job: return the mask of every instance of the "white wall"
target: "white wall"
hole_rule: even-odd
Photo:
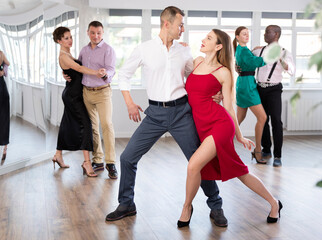
[[[12,114],[21,118],[39,128],[45,133],[46,129],[44,117],[45,101],[45,95],[44,88],[40,87],[33,86],[23,83],[17,82],[13,82],[13,86],[10,93],[11,98],[12,110]]]
[[[188,1],[186,0],[168,0],[158,1],[136,0],[119,0],[115,1],[99,0],[89,0],[89,6],[96,8],[109,8],[144,9],[162,9],[168,6],[173,5],[178,7],[182,9],[205,10],[215,10],[238,11],[282,11],[288,12],[295,11],[303,11],[305,7],[312,0],[272,0],[268,1],[260,0],[245,0],[241,1],[233,0],[201,0],[197,1],[193,0]]]
[[[113,121],[116,138],[126,138],[131,136],[137,128],[139,124],[129,120],[127,108],[124,102],[120,89],[113,89],[113,95],[112,99],[113,103]],[[61,94],[63,90],[64,86],[50,85],[52,96],[51,103],[51,118],[50,120],[53,125],[59,125],[63,112],[63,104],[61,98]],[[282,110],[282,118],[284,129],[284,134],[289,135],[314,134],[312,135],[322,134],[322,131],[287,131],[287,111],[291,110],[287,108],[287,103],[297,90],[298,89],[288,89],[283,91],[282,98],[283,107]],[[241,129],[244,136],[254,136],[254,128],[256,123],[256,119],[250,110],[248,112],[246,118],[241,125]],[[148,99],[145,89],[134,89],[130,92],[135,103],[141,106],[144,111],[148,106]],[[301,91],[302,99],[320,99],[322,102],[321,89],[313,89],[309,90]],[[299,109],[295,114],[307,114],[307,110]],[[144,113],[141,113],[141,117],[144,118]]]

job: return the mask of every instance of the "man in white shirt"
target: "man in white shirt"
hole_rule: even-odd
[[[161,30],[159,36],[155,39],[142,43],[135,49],[130,57],[124,64],[119,73],[119,86],[121,90],[128,109],[129,118],[136,122],[141,120],[139,111],[142,111],[141,107],[135,104],[130,95],[130,79],[138,67],[142,65],[147,83],[147,92],[149,100],[149,106],[145,111],[146,116],[131,138],[120,158],[121,166],[121,175],[119,191],[119,205],[116,210],[106,216],[106,221],[112,221],[121,219],[127,216],[131,216],[136,214],[136,209],[134,201],[134,189],[137,166],[138,162],[141,158],[165,132],[170,132],[182,150],[188,160],[200,145],[199,140],[193,120],[191,110],[187,100],[187,93],[185,89],[184,77],[189,75],[193,69],[193,60],[189,49],[176,42],[184,31],[183,20],[184,13],[178,8],[172,6],[164,9],[161,15]],[[208,198],[207,202],[211,210],[210,216],[214,219],[214,223],[218,226],[227,227],[227,220],[224,215],[222,208],[222,200],[219,195],[219,190],[215,181],[202,181],[201,186]]]
[[[274,147],[274,158],[273,167],[279,167],[282,165],[281,158],[283,139],[283,126],[281,118],[282,104],[281,96],[283,87],[281,82],[283,78],[282,73],[286,71],[291,75],[294,75],[295,71],[294,61],[290,52],[284,49],[283,50],[283,57],[275,63],[266,65],[262,67],[258,68],[257,80],[258,84],[257,88],[265,111],[267,116],[267,120],[263,129],[262,142],[262,154],[263,158],[271,158],[271,149],[272,143],[270,134],[269,119],[271,119]],[[276,25],[269,25],[265,30],[264,39],[268,45],[274,42],[278,42],[281,35],[281,28]],[[259,56],[264,56],[266,49],[266,45],[265,47],[257,49],[253,51],[254,55]]]

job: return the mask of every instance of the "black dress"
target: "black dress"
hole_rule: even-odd
[[[0,145],[6,145],[9,143],[9,139],[10,119],[10,114],[9,95],[8,90],[3,76],[1,76],[0,79]],[[1,63],[0,68],[2,71],[5,63]]]
[[[62,94],[62,98],[64,103],[64,111],[59,130],[57,145],[57,150],[68,150],[72,151],[79,150],[84,150],[93,151],[93,143],[92,128],[90,119],[86,108],[83,101],[83,85],[81,84],[82,78],[82,73],[76,71],[72,69],[63,70],[63,72],[69,76],[70,76],[71,80],[70,82],[66,82],[66,86]],[[81,65],[81,62],[77,60],[74,61]]]

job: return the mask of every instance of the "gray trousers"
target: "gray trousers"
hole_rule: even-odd
[[[121,168],[121,174],[118,198],[120,205],[130,206],[134,204],[134,190],[137,166],[138,162],[141,158],[154,144],[164,133],[169,132],[178,144],[186,157],[189,160],[200,144],[198,136],[192,116],[190,104],[186,103],[181,105],[166,108],[152,105],[149,105],[145,112],[146,116],[131,138],[120,158]],[[222,200],[220,196],[218,187],[215,181],[203,180],[201,186],[205,194],[208,198],[207,203],[211,210],[221,209],[222,205]]]

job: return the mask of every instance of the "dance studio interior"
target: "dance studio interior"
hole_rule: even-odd
[[[322,239],[322,73],[322,0],[287,0],[283,1],[229,0],[172,1],[122,0],[0,0],[0,49],[6,70],[0,76],[1,95],[7,87],[6,103],[9,122],[0,124],[1,133],[9,133],[9,141],[0,146],[0,240],[40,239],[92,240],[96,239],[153,240],[264,240],[268,239],[285,240]],[[251,50],[259,46],[266,46],[267,26],[278,25],[281,30],[279,41],[280,51],[289,51],[295,69],[291,75],[284,68],[279,85],[283,87],[281,95],[282,155],[276,156],[273,122],[268,121],[268,131],[272,146],[270,156],[266,157],[264,164],[257,159],[254,148],[246,149],[235,137],[233,141],[238,156],[248,168],[249,172],[257,176],[274,197],[284,203],[275,224],[269,224],[266,220],[271,208],[269,204],[235,177],[227,181],[216,180],[222,202],[222,209],[228,222],[225,226],[215,225],[205,192],[200,187],[193,201],[189,226],[180,228],[177,224],[186,198],[187,158],[171,133],[166,131],[141,158],[134,170],[136,174],[134,199],[136,212],[116,221],[109,221],[106,216],[121,205],[120,181],[128,177],[121,170],[121,156],[132,136],[146,117],[145,111],[149,106],[149,80],[145,70],[150,63],[141,62],[130,78],[130,93],[134,103],[140,107],[141,122],[130,119],[128,106],[120,86],[120,70],[140,44],[153,39],[160,39],[160,15],[167,6],[175,6],[183,11],[181,31],[179,38],[174,38],[175,46],[188,49],[193,59],[206,56],[201,52],[205,39],[213,29],[219,29],[228,34],[232,42],[238,27],[245,26],[250,35],[246,47]],[[83,167],[84,156],[82,151],[71,151],[63,149],[62,156],[66,168],[55,158],[57,142],[61,123],[66,107],[62,99],[67,83],[59,59],[65,53],[53,39],[53,31],[59,27],[68,27],[73,40],[68,55],[77,60],[83,47],[91,44],[89,25],[93,20],[103,24],[102,40],[115,50],[115,74],[108,85],[111,92],[111,108],[115,142],[115,167],[119,176],[111,177],[108,167],[95,171],[94,177]],[[245,118],[240,125],[241,134],[255,143],[256,116],[249,109]],[[237,78],[242,78],[234,61],[233,77],[233,109],[237,112],[236,97]],[[99,127],[101,145],[106,157],[107,151],[103,136],[103,128]],[[258,80],[259,67],[252,75]],[[5,117],[1,109],[0,122]],[[6,104],[1,99],[0,109]],[[89,151],[91,162],[94,152]],[[283,65],[283,60],[278,59],[278,63]],[[185,75],[182,90],[186,80]],[[223,105],[225,98],[219,104]]]

